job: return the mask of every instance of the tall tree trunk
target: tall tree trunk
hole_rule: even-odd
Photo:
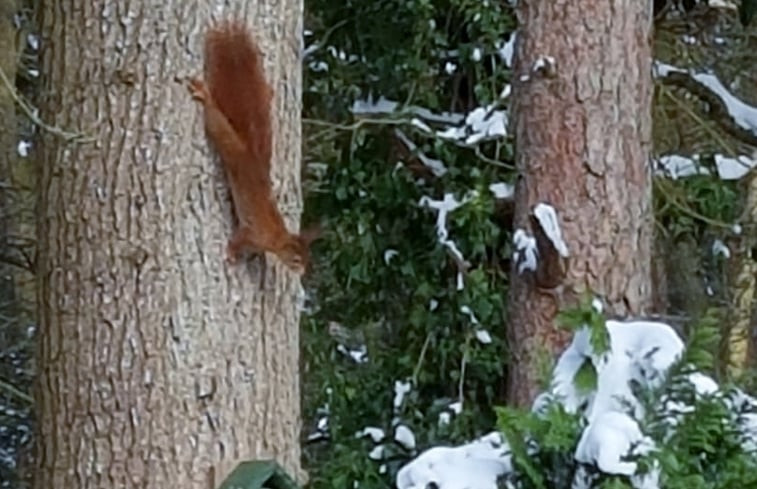
[[[0,0],[0,68],[7,83],[0,80],[0,311],[5,312],[4,316],[8,316],[7,311],[13,301],[14,295],[13,276],[15,272],[10,262],[12,254],[9,247],[11,226],[11,217],[16,210],[12,203],[11,172],[17,160],[16,155],[16,145],[18,134],[14,99],[12,92],[16,74],[17,56],[15,29],[12,20],[17,8],[16,2],[11,0]],[[0,340],[2,337],[4,327],[0,328]]]
[[[35,205],[36,197],[36,166],[31,158],[19,155],[19,146],[22,138],[26,143],[31,136],[24,129],[28,122],[23,110],[18,109],[16,100],[23,97],[15,84],[34,77],[29,73],[35,68],[24,55],[29,32],[26,16],[21,15],[21,11],[31,11],[32,7],[27,1],[0,0],[0,64],[7,82],[0,82],[0,122],[4,130],[0,130],[0,258],[0,296],[8,298],[0,307],[9,306],[3,312],[15,323],[12,329],[26,336],[26,330],[32,321],[36,294],[33,267],[34,246],[36,231]],[[24,19],[18,26],[16,19],[17,15]]]
[[[302,4],[300,0],[212,2],[108,0],[52,0],[42,3],[43,118],[55,126],[95,139],[68,143],[49,134],[45,135],[39,208],[39,292],[41,324],[37,390],[39,434],[37,488],[147,487],[213,488],[241,460],[273,457],[299,476],[299,313],[296,302],[300,282],[277,260],[269,257],[230,267],[225,264],[225,245],[231,233],[230,197],[223,173],[212,154],[203,130],[201,109],[191,100],[183,79],[202,73],[204,33],[211,20],[238,14],[248,20],[265,54],[267,75],[276,93],[274,102],[275,138],[273,179],[290,224],[298,219],[302,200],[299,191]]]
[[[651,190],[648,160],[651,141],[651,71],[650,34],[652,16],[650,3],[636,0],[536,0],[518,3],[518,14],[522,28],[517,42],[514,72],[514,118],[519,179],[517,184],[515,226],[532,235],[539,233],[531,216],[536,205],[545,202],[555,208],[570,257],[560,266],[542,251],[536,272],[512,270],[509,335],[512,352],[508,383],[508,396],[515,404],[526,405],[537,393],[538,370],[546,355],[551,356],[567,342],[568,334],[555,328],[554,319],[559,309],[574,303],[586,290],[603,296],[611,314],[639,314],[651,303]]]
[[[732,302],[727,323],[723,325],[723,333],[725,337],[725,353],[727,372],[733,378],[737,378],[744,374],[747,368],[755,365],[754,351],[752,339],[755,334],[755,290],[757,286],[757,265],[753,251],[757,242],[757,236],[754,230],[757,223],[757,176],[751,173],[747,175],[745,205],[742,221],[746,230],[735,243],[733,259],[729,263],[730,281],[732,288]]]

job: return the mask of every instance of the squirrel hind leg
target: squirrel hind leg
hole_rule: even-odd
[[[301,242],[300,238],[294,235],[290,235],[289,240],[283,247],[276,251],[276,253],[280,260],[288,267],[296,273],[303,275],[308,267],[308,262],[309,256],[307,247]]]
[[[227,248],[227,261],[231,264],[237,263],[242,255],[247,251],[253,254],[260,254],[262,251],[257,245],[252,236],[252,232],[249,228],[243,227],[239,227],[234,233],[228,243]]]

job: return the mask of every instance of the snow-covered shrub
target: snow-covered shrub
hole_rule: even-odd
[[[397,479],[398,489],[419,489],[432,483],[440,489],[486,489],[500,487],[555,489],[607,488],[664,489],[692,488],[717,489],[757,487],[757,400],[734,387],[720,387],[691,361],[703,359],[696,343],[707,331],[694,336],[690,342],[690,354],[673,328],[661,322],[602,320],[596,306],[567,315],[569,319],[583,321],[571,344],[561,356],[554,370],[550,387],[536,399],[531,410],[526,412],[510,408],[498,408],[498,427],[504,437],[495,432],[458,448],[438,447],[429,449],[400,470]]]

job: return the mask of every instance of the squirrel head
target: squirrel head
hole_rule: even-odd
[[[304,230],[298,235],[291,235],[278,254],[283,263],[299,274],[304,274],[308,269],[310,262],[310,256],[309,249],[312,242],[320,237],[321,231],[321,226],[314,226]]]

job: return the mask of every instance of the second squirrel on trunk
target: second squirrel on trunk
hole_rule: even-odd
[[[192,97],[203,105],[206,132],[221,159],[230,188],[238,225],[227,246],[228,260],[234,264],[246,250],[255,253],[270,252],[278,256],[287,266],[302,274],[308,266],[310,242],[317,237],[318,229],[308,230],[298,235],[288,231],[273,196],[270,169],[272,153],[272,131],[271,110],[272,90],[265,78],[260,51],[242,21],[226,21],[210,28],[205,41],[205,81],[195,77],[189,80],[189,89]]]

